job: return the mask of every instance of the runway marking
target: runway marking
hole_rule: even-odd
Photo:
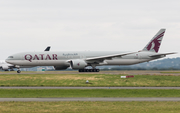
[[[0,87],[0,89],[180,89],[180,87]]]
[[[42,102],[49,102],[64,101],[125,101],[129,102],[136,101],[180,101],[180,98],[163,98],[154,97],[150,98],[0,98],[0,102],[10,101],[14,101],[29,102],[33,101]]]

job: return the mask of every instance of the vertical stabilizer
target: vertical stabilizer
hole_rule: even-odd
[[[43,51],[50,51],[51,46],[49,46]]]
[[[159,31],[152,39],[144,48],[143,51],[149,51],[158,53],[162,40],[165,32],[165,29],[160,29]]]

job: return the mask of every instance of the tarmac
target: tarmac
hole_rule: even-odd
[[[35,72],[37,71],[32,72],[26,71],[22,71],[22,72],[18,74],[22,75],[20,74],[32,74],[30,75],[37,74],[104,74],[119,75],[119,74],[124,75],[160,75],[175,76],[180,76],[180,71],[176,70],[177,71],[168,70],[164,71],[160,70],[153,70],[155,71],[149,70],[129,70],[125,71],[127,70],[111,71],[103,71],[103,70],[97,73],[98,72],[84,72],[80,73],[77,71],[49,71],[37,72],[39,71]],[[4,75],[9,74],[7,75],[11,74],[13,75],[15,74],[16,76],[17,72],[15,71],[11,71],[13,72],[0,72],[0,76],[2,74]],[[163,73],[161,72],[166,72],[164,73]],[[173,73],[176,72],[178,73]],[[167,72],[169,73],[165,73]]]
[[[0,87],[0,89],[180,89],[180,87]]]

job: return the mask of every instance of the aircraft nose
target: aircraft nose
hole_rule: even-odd
[[[8,59],[5,60],[6,63],[10,63]]]
[[[4,61],[9,64],[13,64],[15,63],[11,60],[7,59]]]
[[[7,57],[9,58],[5,59],[6,64],[7,63],[11,63],[12,59],[11,61],[11,58]]]

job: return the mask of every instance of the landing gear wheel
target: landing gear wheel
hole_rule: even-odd
[[[17,73],[21,73],[21,70],[17,70]]]
[[[89,69],[89,72],[93,72],[93,69]]]
[[[99,72],[101,70],[97,69],[96,68],[96,72]]]

